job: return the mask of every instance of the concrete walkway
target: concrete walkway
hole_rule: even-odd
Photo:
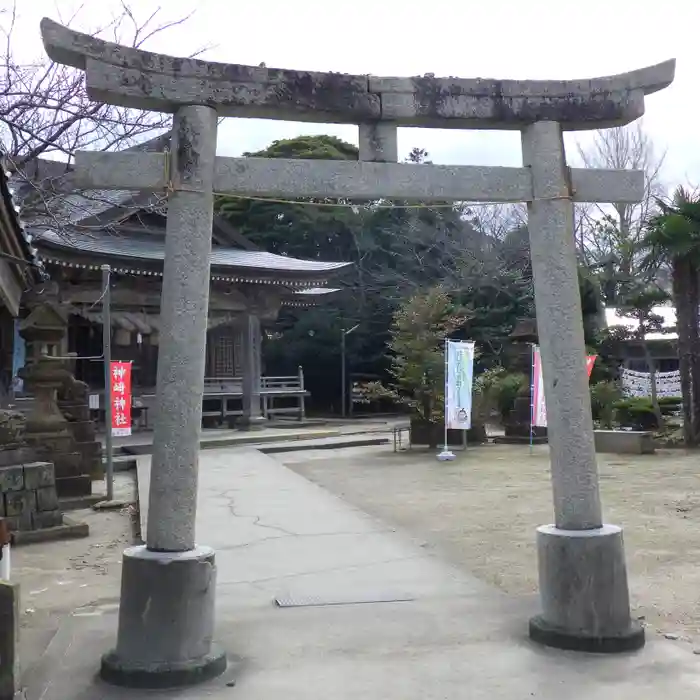
[[[521,700],[532,697],[547,700],[574,699],[647,700],[696,698],[700,689],[700,659],[666,640],[653,640],[638,654],[614,657],[600,657],[552,651],[535,646],[526,637],[527,617],[536,610],[536,600],[513,600],[432,556],[417,542],[375,521],[256,450],[240,448],[202,452],[197,540],[218,550],[218,638],[231,656],[230,672],[207,686],[166,693],[128,691],[106,687],[94,679],[100,656],[114,640],[117,619],[113,609],[82,611],[67,622],[30,687],[29,700],[111,700],[119,698],[236,698],[240,700],[337,700],[490,699]],[[272,602],[276,598],[300,607],[279,607]],[[141,489],[147,488],[147,470],[141,469]]]

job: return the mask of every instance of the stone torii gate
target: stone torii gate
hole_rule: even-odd
[[[90,98],[126,107],[174,113],[173,153],[78,153],[75,166],[84,187],[169,191],[158,386],[147,545],[125,551],[117,646],[102,662],[102,677],[118,684],[153,686],[185,683],[214,676],[225,668],[225,656],[212,648],[214,593],[214,552],[194,543],[198,447],[203,379],[213,192],[255,196],[460,201],[527,202],[536,305],[548,408],[555,523],[537,529],[542,614],[530,621],[531,637],[552,646],[593,651],[624,651],[644,645],[644,631],[631,620],[621,528],[603,523],[589,397],[573,231],[573,202],[638,202],[644,194],[642,172],[567,168],[562,131],[605,128],[627,124],[644,114],[644,96],[667,87],[674,78],[674,61],[611,77],[577,81],[521,81],[424,77],[400,78],[270,69],[171,57],[107,43],[44,19],[41,26],[45,48],[52,60],[84,70]],[[217,116],[358,124],[360,162],[215,157]],[[504,129],[521,131],[524,168],[397,164],[397,127]]]

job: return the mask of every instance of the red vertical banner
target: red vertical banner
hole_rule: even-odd
[[[112,412],[112,436],[126,436],[131,435],[131,428],[132,424],[131,415],[132,394],[131,381],[131,362],[112,362],[110,368],[110,397]]]
[[[587,368],[588,378],[590,379],[591,375],[597,355],[593,355],[591,356],[587,356],[586,360],[587,364]]]

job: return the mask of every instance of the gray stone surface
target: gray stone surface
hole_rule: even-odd
[[[591,409],[573,227],[574,214],[570,193],[562,131],[557,122],[540,122],[525,129],[522,136],[524,164],[531,168],[535,200],[528,205],[528,220],[538,328],[546,399],[555,521],[558,528],[540,528],[538,532],[539,575],[543,614],[531,622],[531,637],[539,641],[569,649],[593,650],[580,642],[605,636],[616,638],[612,645],[598,650],[626,651],[644,644],[644,636],[632,629],[622,539],[618,528],[607,526],[603,528]],[[563,530],[582,532],[569,536]]]
[[[12,517],[22,517],[28,514],[33,513],[36,509],[36,496],[35,491],[22,490],[18,491],[9,492],[5,494],[5,508],[7,516]]]
[[[0,700],[18,700],[16,694],[20,689],[19,639],[20,621],[20,589],[18,584],[0,580]]]
[[[38,511],[51,511],[59,508],[58,496],[54,487],[46,487],[40,488],[36,490],[37,508]]]
[[[576,255],[573,231],[573,206],[569,194],[564,148],[561,129],[556,122],[541,122],[528,127],[523,133],[523,161],[532,171],[535,200],[528,205],[528,220],[539,338],[541,350],[548,419],[548,427],[556,525],[564,529],[583,529],[600,527],[602,520],[589,393]]]
[[[594,530],[562,530],[550,525],[538,528],[537,535],[540,592],[543,626],[559,632],[560,636],[569,637],[575,649],[577,640],[580,644],[589,641],[600,644],[600,640],[621,641],[631,637],[640,639],[638,623],[633,624],[631,618],[622,529],[610,524]]]
[[[55,486],[55,474],[54,465],[50,462],[32,462],[23,466],[24,474],[24,481],[26,489],[34,490],[47,487]]]
[[[10,466],[0,467],[0,494],[11,491],[18,491],[24,489],[24,472],[21,464]]]
[[[507,167],[428,165],[369,162],[217,157],[214,184],[215,191],[254,196],[287,197],[316,197],[370,199],[381,197],[425,201],[438,200],[511,202],[532,200],[531,178],[527,169]],[[76,156],[76,177],[83,187],[99,187],[147,189],[163,189],[166,185],[164,154],[126,152],[120,153],[81,152]],[[630,170],[600,170],[571,168],[571,176],[574,202],[639,202],[644,192],[643,172]],[[368,149],[361,149],[361,155],[370,156]]]
[[[372,123],[359,125],[359,159],[363,161],[386,162],[396,163],[398,159],[398,127],[394,124],[383,122]]]
[[[0,467],[0,516],[6,517],[8,525],[13,532],[15,539],[20,531],[28,531],[60,525],[62,521],[55,481],[54,466],[51,462],[29,462],[28,464]],[[21,455],[21,451],[14,451]]]
[[[655,442],[653,433],[644,431],[602,430],[595,430],[594,435],[596,452],[601,453],[640,454],[653,454],[655,451]]]
[[[13,540],[16,546],[36,543],[54,541],[65,539],[74,539],[88,537],[90,533],[88,524],[80,521],[76,521],[67,516],[63,515],[60,519],[56,517],[57,523],[52,526],[40,529],[24,530],[18,531],[13,533]],[[51,517],[47,518],[47,522],[54,520],[53,513]]]
[[[141,687],[165,687],[183,685],[222,673],[226,667],[225,655],[212,647],[216,582],[216,569],[213,549],[201,547],[185,552],[153,552],[144,546],[128,548],[124,554],[122,576],[122,593],[119,610],[119,628],[115,650],[103,658],[102,674],[105,679],[116,684]]]
[[[570,81],[538,81],[420,77],[401,78],[272,69],[171,57],[107,43],[44,19],[41,28],[45,47],[51,59],[85,70],[88,93],[92,99],[122,106],[175,112],[179,105],[196,103],[214,106],[222,116],[253,117],[334,123],[369,123],[383,118],[401,125],[443,128],[485,128],[516,129],[538,120],[558,120],[568,129],[585,129],[626,124],[644,114],[644,96],[668,86],[674,78],[675,60],[616,76]],[[143,80],[143,71],[148,71],[148,80]]]
[[[169,551],[193,550],[197,486],[197,476],[203,390],[209,285],[213,196],[212,187],[216,141],[216,113],[207,107],[183,107],[175,116],[172,172],[173,191],[169,199],[161,308],[161,320],[157,388],[157,407],[153,446],[153,485],[149,510],[152,515],[147,535],[149,549]]]
[[[40,530],[58,527],[63,525],[63,515],[59,509],[53,509],[55,510],[36,511],[31,514],[32,524],[33,530]]]
[[[11,466],[33,462],[35,459],[35,452],[32,448],[26,447],[18,447],[13,449],[0,449],[0,467]]]

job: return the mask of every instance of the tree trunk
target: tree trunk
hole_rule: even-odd
[[[690,282],[689,277],[692,268],[687,260],[682,258],[674,258],[672,265],[672,272],[673,294],[677,317],[678,351],[680,379],[683,405],[683,433],[686,446],[692,446],[695,442],[695,432],[693,428],[694,413],[693,408],[694,403],[691,367],[693,333],[693,325],[697,323],[697,307],[693,310],[693,302],[689,298],[688,291]]]
[[[700,311],[700,289],[697,266],[693,263],[689,263],[688,280],[688,292],[689,304],[692,308],[692,317],[693,323],[691,341],[690,369],[692,392],[692,425],[693,435],[692,444],[697,445],[700,441],[700,334],[698,326],[698,315]]]
[[[648,368],[650,381],[650,394],[653,410],[658,422],[659,429],[663,426],[663,417],[658,400],[656,382],[656,368],[655,361],[651,353],[647,342],[643,338],[642,343],[644,351],[646,363]]]

